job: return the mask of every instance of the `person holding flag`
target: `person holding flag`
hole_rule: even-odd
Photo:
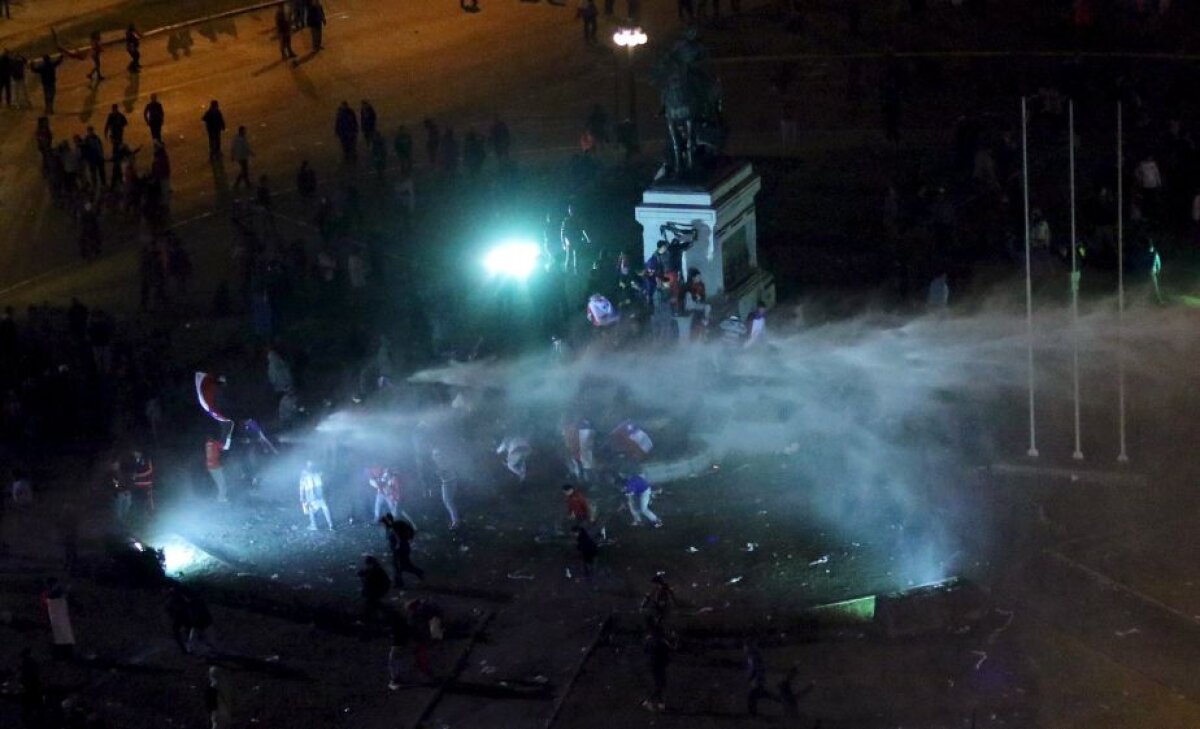
[[[230,449],[230,442],[228,438],[223,442],[210,437],[206,439],[205,448],[206,468],[217,489],[217,501],[221,503],[228,503],[227,481],[222,464],[222,453]]]
[[[504,456],[506,468],[518,477],[519,481],[523,483],[527,475],[527,459],[532,452],[532,448],[528,440],[521,436],[508,436],[500,443],[496,450],[496,454]]]

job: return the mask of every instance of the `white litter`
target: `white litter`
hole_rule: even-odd
[[[826,564],[830,561],[829,555],[825,555],[817,559],[809,562],[809,566],[816,566]]]
[[[700,550],[693,546],[689,546],[685,551],[689,553],[690,554],[694,554],[699,552]]]
[[[754,552],[757,548],[759,546],[758,543],[748,542],[745,549],[746,552]]]
[[[736,584],[742,581],[743,577],[741,576],[737,576],[728,580],[727,584]]]

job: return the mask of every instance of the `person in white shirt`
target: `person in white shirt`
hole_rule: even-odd
[[[330,531],[334,531],[331,516],[323,492],[323,476],[314,466],[313,462],[309,459],[302,470],[299,481],[299,492],[302,509],[309,519],[309,531],[317,531],[316,516],[317,512],[323,513],[325,520]]]

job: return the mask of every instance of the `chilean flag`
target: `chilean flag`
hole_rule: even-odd
[[[609,435],[610,442],[614,448],[624,453],[635,460],[643,460],[649,455],[653,448],[653,442],[649,435],[629,419],[619,424]]]
[[[195,385],[197,397],[200,405],[209,415],[217,421],[224,424],[234,422],[230,419],[217,410],[216,403],[220,383],[217,376],[202,372],[195,372]]]

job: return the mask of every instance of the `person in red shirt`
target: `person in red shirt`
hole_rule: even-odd
[[[127,466],[127,470],[132,487],[135,500],[139,500],[146,514],[151,514],[155,513],[154,490],[155,483],[153,462],[140,449],[134,449],[131,454],[131,460]]]
[[[564,484],[562,488],[565,498],[566,508],[572,527],[595,521],[595,512],[583,491],[569,484]]]
[[[403,482],[397,469],[385,467],[376,467],[370,469],[368,477],[370,485],[376,492],[374,507],[374,518],[377,522],[386,514],[401,518],[412,524],[416,523],[402,507],[401,502],[403,490]]]
[[[221,459],[223,451],[228,450],[229,446],[228,439],[224,443],[212,438],[208,438],[205,443],[206,468],[217,489],[217,501],[221,503],[228,503],[227,481],[224,473]]]

